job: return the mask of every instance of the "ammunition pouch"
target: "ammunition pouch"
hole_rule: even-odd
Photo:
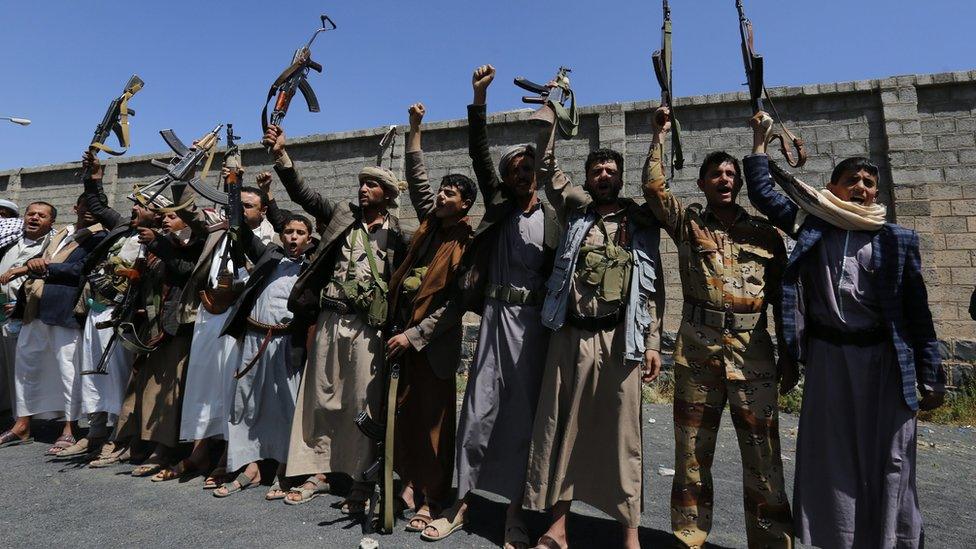
[[[538,306],[543,303],[545,296],[544,291],[533,291],[522,288],[518,288],[507,285],[491,284],[485,288],[485,296],[512,305],[519,305]]]

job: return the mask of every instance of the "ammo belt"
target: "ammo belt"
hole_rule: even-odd
[[[844,331],[831,327],[827,326],[811,320],[805,329],[808,334],[813,337],[839,346],[850,345],[861,347],[866,347],[875,345],[891,339],[886,329],[880,326],[868,329],[853,331]]]
[[[571,310],[567,312],[566,320],[569,325],[575,328],[591,332],[595,332],[604,331],[615,327],[623,321],[626,311],[626,307],[622,305],[615,311],[606,315],[596,316],[585,316]]]
[[[244,367],[237,370],[234,374],[234,379],[239,379],[245,375],[258,361],[265,351],[272,338],[276,335],[286,333],[290,327],[290,321],[279,324],[267,324],[259,322],[248,316],[246,323],[246,328],[251,331],[265,334],[256,354]]]
[[[323,294],[320,297],[320,305],[322,309],[336,312],[340,314],[347,314],[355,312],[351,301],[343,299],[329,297]]]
[[[508,285],[490,284],[485,288],[485,296],[512,305],[521,305],[538,306],[542,304],[545,296],[541,291],[535,291],[513,287]]]
[[[683,319],[696,326],[703,326],[733,332],[745,332],[753,330],[763,318],[764,312],[743,313],[714,309],[695,302],[685,301],[683,305]]]

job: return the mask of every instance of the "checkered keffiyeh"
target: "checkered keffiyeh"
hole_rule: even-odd
[[[5,218],[0,220],[0,249],[15,241],[21,237],[23,229],[23,220],[20,218]]]

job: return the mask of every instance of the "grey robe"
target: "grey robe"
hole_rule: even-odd
[[[257,354],[266,333],[248,330],[244,338],[242,347],[237,359],[232,361],[227,373],[231,378],[231,390],[226,400],[229,404],[227,466],[229,470],[236,470],[254,461],[270,458],[282,464],[287,460],[290,434],[287,426],[291,424],[298,394],[302,364],[291,363],[291,333],[286,333],[273,336],[257,363],[240,379],[234,380],[231,372],[249,362]],[[292,316],[287,309],[287,301],[301,268],[301,262],[284,258],[269,276],[265,287],[255,301],[250,317],[258,322],[272,325],[284,322]]]
[[[456,476],[459,497],[474,489],[486,490],[517,501],[523,492],[529,445],[550,333],[541,323],[541,307],[514,305],[487,298],[478,336],[478,346],[471,366],[460,417],[457,439]],[[490,260],[489,284],[507,285],[532,291],[544,291],[544,213],[540,204],[530,213],[517,212],[506,220]]]
[[[809,336],[807,343],[804,393],[797,446],[797,463],[794,487],[794,520],[797,539],[804,544],[831,548],[854,547],[914,548],[923,546],[922,521],[916,491],[916,418],[902,396],[901,379],[892,344],[888,341],[870,346],[837,345]],[[837,230],[826,230],[819,245],[817,266],[804,276],[807,317],[825,326],[850,332],[872,328],[882,323],[875,282],[876,273],[870,271],[873,233]]]

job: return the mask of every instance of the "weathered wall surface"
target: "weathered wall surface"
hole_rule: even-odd
[[[785,122],[806,140],[811,159],[798,175],[814,185],[825,183],[835,163],[851,155],[867,155],[882,168],[882,201],[888,205],[890,219],[920,232],[929,298],[946,361],[956,384],[976,361],[976,327],[967,310],[976,275],[976,70],[967,72],[904,76],[882,79],[770,89]],[[700,200],[695,182],[699,164],[707,153],[720,148],[740,157],[748,153],[752,136],[745,126],[749,111],[746,93],[722,94],[680,98],[675,106],[682,124],[686,166],[671,183],[677,194],[688,203]],[[579,136],[557,145],[561,167],[581,182],[583,161],[589,150],[598,146],[610,146],[625,153],[625,194],[638,197],[640,172],[650,139],[649,112],[658,105],[655,101],[583,107]],[[344,199],[354,196],[356,175],[362,165],[376,162],[378,140],[384,128],[290,139],[289,153],[308,182],[329,198]],[[17,201],[48,200],[68,213],[77,193],[77,163],[0,172],[0,194]],[[466,120],[456,120],[425,125],[424,147],[434,180],[452,171],[472,175],[468,156]],[[115,207],[128,208],[124,198],[134,185],[148,183],[160,172],[148,164],[153,155],[109,161],[106,173],[106,188]],[[492,150],[496,159],[504,147],[535,138],[525,121],[528,110],[493,114],[489,119]],[[667,331],[676,331],[681,300],[674,245],[665,238],[662,245],[668,293]],[[250,176],[270,167],[269,158],[258,144],[244,146],[244,162]],[[403,138],[382,161],[402,173]],[[293,207],[276,182],[276,197],[286,206]],[[408,204],[400,207],[401,218],[415,217]],[[480,216],[481,204],[476,204],[473,215]],[[739,200],[747,206],[744,192]]]

